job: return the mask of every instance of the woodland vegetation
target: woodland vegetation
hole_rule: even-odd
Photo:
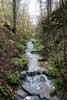
[[[4,100],[7,99],[8,97],[8,100],[12,100],[11,94],[12,96],[12,91],[9,85],[8,84],[8,83],[13,84],[19,84],[20,82],[20,80],[18,74],[19,72],[18,71],[22,70],[26,70],[28,69],[27,64],[28,63],[27,59],[24,55],[24,52],[26,47],[26,43],[29,39],[31,36],[32,26],[30,25],[32,25],[30,16],[27,10],[27,7],[25,3],[24,6],[22,2],[22,8],[21,5],[21,0],[0,0],[0,96],[5,95],[6,95]],[[1,97],[0,97],[0,100],[4,99]],[[22,53],[22,57],[21,55]],[[7,98],[6,97],[7,95]]]
[[[31,20],[31,18],[27,10],[27,6],[25,2],[24,5],[21,1],[23,0],[0,0],[0,100],[13,100],[12,96],[14,87],[12,86],[13,84],[16,85],[20,83],[20,80],[18,74],[21,70],[27,70],[28,68],[28,61],[24,54],[24,52],[26,48],[26,44],[28,40],[32,37],[32,34],[33,32],[37,33],[33,36],[37,41],[34,42],[35,47],[38,51],[50,65],[52,67],[48,68],[49,77],[50,75],[54,80],[55,85],[57,90],[57,96],[58,94],[61,100],[67,100],[67,1],[65,0],[60,0],[59,2],[59,6],[56,5],[56,9],[54,10],[52,10],[52,0],[47,0],[47,15],[45,18],[45,14],[43,10],[42,12],[42,4],[45,3],[41,1],[43,0],[38,0],[39,4],[40,2],[40,7],[41,13],[39,17],[38,15],[38,21],[37,25],[34,26]],[[3,95],[5,95],[5,99],[3,99]],[[11,85],[11,86],[9,85],[10,83]],[[22,57],[21,55],[22,53]],[[10,98],[12,99],[9,99]]]
[[[55,80],[55,84],[57,88],[57,91],[60,96],[61,100],[67,100],[63,97],[66,97],[67,99],[66,94],[67,96],[67,84],[66,86],[67,82],[67,1],[63,0],[60,0],[59,3],[59,8],[57,3],[56,8],[53,12],[52,7],[52,0],[47,0],[47,14],[46,19],[44,16],[46,15],[42,13],[45,13],[42,10],[42,3],[45,3],[41,1],[43,0],[40,0],[40,6],[41,12],[41,16],[38,17],[40,17],[38,23],[36,30],[40,30],[36,33],[38,34],[36,35],[42,46],[40,46],[42,52],[41,52],[44,57],[45,57],[45,61],[46,60],[54,67],[49,68],[49,75],[51,75]],[[63,83],[64,85],[61,84]]]

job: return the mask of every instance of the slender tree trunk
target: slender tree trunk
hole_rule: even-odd
[[[13,24],[14,34],[16,34],[16,0],[13,0]]]
[[[52,0],[47,0],[47,13],[48,23],[48,27],[50,27],[50,17],[52,10]],[[51,39],[50,41],[50,33],[51,35],[50,31],[48,34],[47,32],[47,41],[48,45],[47,50],[49,55],[50,47],[51,49],[50,43]]]
[[[42,0],[40,0],[40,10],[41,22],[41,31],[43,35],[43,20],[42,9]]]
[[[63,0],[61,0],[62,2],[62,6],[64,19],[63,29],[64,41],[64,58],[65,68],[67,64],[66,53],[66,48],[67,44],[66,43],[67,39],[66,41],[66,25],[65,18],[66,20],[65,9],[65,5]],[[67,69],[67,68],[66,67],[66,69]]]
[[[48,18],[51,13],[52,11],[52,0],[47,0],[47,12]]]

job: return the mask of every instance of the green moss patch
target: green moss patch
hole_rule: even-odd
[[[7,79],[7,81],[11,84],[15,85],[19,85],[21,81],[20,80],[19,75],[16,71],[15,73],[10,73],[6,75]]]

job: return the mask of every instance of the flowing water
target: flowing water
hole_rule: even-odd
[[[17,97],[18,95],[19,100],[59,100],[59,98],[55,96],[53,97],[50,96],[50,93],[53,88],[54,88],[53,83],[52,81],[48,79],[46,75],[42,74],[43,71],[47,72],[47,70],[41,66],[39,64],[38,59],[42,59],[41,58],[38,54],[32,54],[31,52],[34,48],[34,46],[32,42],[33,41],[31,41],[27,43],[26,55],[28,58],[28,63],[29,61],[28,66],[29,68],[26,75],[26,72],[21,72],[21,76],[23,80],[23,76],[24,74],[25,78],[22,82],[21,86],[21,90],[20,88],[16,93]],[[30,74],[35,72],[40,72],[40,74],[34,75]]]

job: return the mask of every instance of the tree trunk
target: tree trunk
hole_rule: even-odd
[[[65,68],[67,64],[66,53],[66,40],[67,42],[66,37],[66,24],[65,19],[66,21],[65,9],[65,5],[63,0],[61,0],[62,2],[63,15],[64,17],[63,29],[64,41],[64,60]],[[67,69],[67,68],[66,68],[66,69]]]
[[[16,34],[16,0],[13,0],[13,24],[14,34]]]

